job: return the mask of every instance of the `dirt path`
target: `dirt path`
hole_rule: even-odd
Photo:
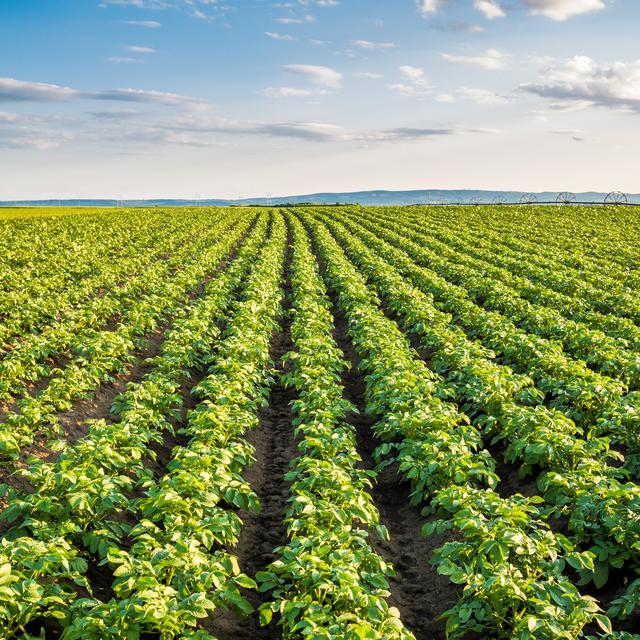
[[[421,529],[427,520],[420,512],[420,508],[411,506],[409,485],[401,481],[394,467],[388,467],[378,478],[371,494],[380,514],[381,523],[389,529],[390,541],[379,541],[372,536],[375,549],[386,560],[393,564],[397,575],[390,580],[391,595],[388,603],[399,608],[404,625],[413,632],[417,640],[432,640],[444,638],[444,623],[437,617],[457,601],[456,589],[445,576],[440,576],[429,562],[434,549],[446,541],[445,537],[436,535],[425,538],[421,535]],[[334,337],[352,366],[343,376],[346,397],[357,406],[360,413],[350,416],[349,422],[357,428],[358,451],[366,468],[374,468],[373,452],[379,443],[375,438],[372,429],[375,419],[365,414],[365,381],[357,367],[359,360],[347,331],[347,320],[334,301],[333,311],[335,320]]]
[[[263,571],[275,558],[274,549],[287,543],[287,533],[284,521],[290,485],[284,481],[284,476],[289,470],[289,463],[297,454],[292,422],[293,415],[289,405],[295,397],[295,391],[284,387],[278,376],[270,394],[268,407],[260,412],[258,428],[247,434],[247,440],[255,447],[255,461],[243,475],[259,497],[261,508],[260,514],[245,513],[241,514],[243,522],[239,543],[230,550],[238,556],[241,569],[253,579],[258,571]],[[206,629],[220,640],[272,640],[281,634],[274,623],[264,628],[260,626],[257,612],[248,617],[243,618],[231,612],[221,612],[205,624]],[[283,300],[284,314],[282,330],[272,337],[271,355],[278,373],[284,373],[282,356],[293,349],[290,328],[291,289],[288,279]],[[245,595],[256,609],[269,599],[267,595],[245,590]],[[288,252],[286,266],[290,265],[290,253]]]

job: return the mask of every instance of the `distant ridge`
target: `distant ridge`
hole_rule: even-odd
[[[325,204],[333,204],[337,203],[370,205],[399,205],[441,203],[451,204],[458,203],[467,203],[477,200],[483,203],[491,203],[501,198],[508,203],[518,203],[525,193],[520,191],[465,190],[450,190],[430,189],[404,191],[376,190],[349,192],[326,192],[300,195],[238,199],[137,199],[125,200],[103,199],[60,199],[0,201],[0,206],[41,207],[59,206],[68,207],[76,206],[89,207],[142,207],[197,206],[265,205],[312,203]],[[578,202],[603,202],[608,192],[580,192],[575,194]],[[558,192],[534,192],[538,202],[555,202]],[[640,204],[640,194],[627,194],[630,203]]]

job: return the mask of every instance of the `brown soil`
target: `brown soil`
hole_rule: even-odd
[[[389,529],[390,541],[381,541],[372,533],[371,541],[377,553],[394,566],[396,575],[390,579],[391,595],[388,599],[389,604],[398,608],[404,625],[415,634],[416,640],[432,640],[444,638],[444,622],[437,617],[457,601],[457,589],[445,576],[440,576],[430,562],[433,550],[448,541],[445,535],[433,535],[426,538],[421,535],[422,526],[429,520],[420,514],[420,507],[410,505],[410,486],[399,477],[396,467],[387,467],[378,477],[373,487],[372,496],[380,514],[380,521]],[[334,303],[335,332],[334,337],[352,366],[343,376],[345,395],[358,409],[359,413],[351,416],[348,421],[356,427],[358,450],[362,458],[364,467],[370,469],[374,467],[373,452],[380,442],[376,440],[373,432],[374,418],[365,414],[365,381],[358,368],[359,359],[348,335],[346,317]]]
[[[127,281],[141,275],[141,271],[137,270],[128,274],[123,274],[122,279],[109,286],[99,285],[95,290],[87,292],[86,297],[71,305],[68,312],[82,307],[88,299],[102,299],[109,293],[121,288]],[[56,322],[63,322],[67,316],[67,311],[53,316],[45,317],[30,329],[42,333],[46,328]],[[7,338],[7,342],[4,347],[6,353],[12,350],[14,344],[24,342],[24,335],[13,334]],[[166,251],[151,257],[149,264],[168,261],[172,255]],[[119,321],[121,314],[110,317],[102,329],[113,330]],[[53,367],[61,367],[65,357],[52,355],[47,359]],[[182,239],[175,250],[183,248],[191,240],[190,236]],[[76,285],[75,281],[62,289],[64,290]],[[28,393],[32,393],[31,386]],[[0,357],[5,354],[0,352]],[[2,317],[7,317],[4,313]]]
[[[524,478],[520,478],[519,471],[520,465],[504,461],[505,447],[498,443],[492,446],[489,442],[485,442],[485,448],[491,455],[495,462],[495,471],[500,481],[495,491],[504,499],[508,498],[516,494],[520,494],[526,497],[541,496],[536,480],[539,474],[539,470],[537,467],[531,470],[531,473]]]
[[[197,286],[186,295],[186,301],[191,301],[202,295],[206,285],[234,259],[238,249],[257,221],[257,216],[251,223],[249,228],[227,257],[223,258],[213,270],[199,282]],[[44,390],[55,376],[55,374],[50,374],[28,384],[26,394],[17,395],[14,401],[3,407],[0,413],[0,422],[4,421],[3,411],[20,411],[16,400],[27,395],[36,396]],[[66,352],[58,354],[51,354],[46,360],[50,371],[57,369],[63,369],[71,363],[73,354]],[[102,332],[112,332],[116,331],[121,320],[121,313],[119,312],[109,318],[96,330]],[[154,343],[158,340],[162,342],[163,331],[159,329],[142,339]],[[171,279],[180,271],[182,267],[171,270],[166,279]],[[101,394],[101,389],[98,389],[94,395],[95,397]],[[78,408],[78,413],[82,413],[82,407]],[[92,403],[91,398],[87,402]],[[82,405],[82,399],[78,404]],[[106,387],[111,385],[103,385]],[[146,351],[146,348],[141,350]]]
[[[243,523],[239,540],[236,546],[229,550],[238,556],[241,570],[252,578],[276,559],[275,549],[286,544],[288,539],[284,521],[290,485],[284,480],[284,475],[288,472],[291,460],[297,456],[290,404],[295,397],[295,391],[282,385],[281,377],[287,367],[282,363],[282,356],[293,349],[290,330],[291,322],[290,312],[291,300],[290,284],[287,279],[283,303],[284,315],[282,330],[273,336],[270,355],[276,364],[276,381],[270,392],[268,407],[260,411],[258,428],[246,434],[246,438],[255,449],[255,461],[243,475],[260,499],[261,510],[259,514],[243,512],[241,516]],[[257,610],[260,605],[269,600],[269,595],[243,589],[244,594],[256,610],[253,614],[247,617],[241,617],[234,612],[221,610],[202,625],[219,640],[270,640],[280,635],[275,619],[268,627],[260,627]],[[287,266],[291,259],[288,251]]]
[[[595,597],[601,607],[605,613],[616,598],[623,596],[630,583],[637,579],[637,573],[631,568],[624,567],[618,570],[611,569],[608,582],[602,588],[596,589],[592,582],[588,585],[579,587],[582,594]],[[637,633],[640,628],[640,613],[636,607],[635,613],[630,617],[616,620],[612,620],[613,629],[617,631],[625,631],[631,633]],[[597,637],[601,631],[597,625],[592,625],[588,627],[587,631]],[[576,576],[570,576],[571,580],[575,583],[580,579]]]
[[[115,382],[101,384],[90,396],[79,399],[70,411],[57,414],[62,433],[62,440],[67,444],[72,445],[87,435],[89,427],[86,420],[101,419],[117,421],[118,418],[111,413],[111,407],[116,397],[125,390],[129,382],[139,382],[155,366],[147,360],[160,354],[165,334],[171,323],[170,317],[161,324],[157,330],[145,336],[139,341],[144,346],[135,352],[133,361],[127,367],[127,372],[116,376]],[[32,445],[25,447],[18,463],[0,463],[0,483],[5,483],[19,491],[31,492],[33,488],[20,476],[14,473],[15,469],[27,466],[29,458],[34,457],[53,462],[59,455],[59,447],[51,447],[56,438],[51,439],[42,435],[37,437]],[[186,300],[191,302],[202,294],[207,284],[235,258],[239,246],[256,222],[256,218],[245,235],[226,257],[200,282],[196,288],[188,293]],[[52,378],[45,378],[35,383],[31,392],[36,393],[43,390]],[[18,409],[14,402],[10,409]]]
[[[532,470],[526,478],[521,478],[519,474],[520,464],[507,462],[504,458],[506,447],[503,443],[490,444],[490,438],[483,441],[483,446],[491,455],[495,462],[495,471],[500,481],[496,490],[500,497],[507,498],[518,493],[526,497],[540,495],[536,481],[540,471],[537,467]],[[386,316],[397,324],[411,346],[426,365],[430,368],[429,354],[420,343],[419,336],[404,328],[400,317],[383,305],[382,309]],[[482,429],[479,430],[482,435]]]
[[[199,368],[191,369],[187,378],[179,390],[182,401],[179,419],[170,418],[169,421],[174,429],[174,434],[167,430],[163,432],[163,441],[150,443],[149,448],[155,455],[145,458],[145,466],[153,471],[156,481],[167,473],[167,466],[173,458],[173,449],[178,446],[188,446],[189,436],[180,431],[188,424],[188,413],[199,404],[199,400],[193,394],[193,390],[208,374],[208,366],[204,365]],[[190,298],[194,298],[203,292],[207,282],[224,269],[235,259],[239,248],[255,225],[258,220],[257,216],[252,222],[249,229],[242,239],[233,249],[229,256],[223,260],[212,275],[207,277],[194,293],[190,294]],[[217,323],[222,335],[226,326],[226,317]],[[215,345],[208,354],[208,362],[212,362]],[[240,284],[233,295],[237,296],[242,288]]]

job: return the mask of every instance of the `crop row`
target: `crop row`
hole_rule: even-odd
[[[563,573],[568,562],[583,569],[593,568],[593,554],[576,552],[567,538],[552,533],[544,523],[537,507],[542,498],[500,497],[494,489],[498,481],[491,456],[481,449],[480,435],[455,405],[445,400],[449,394],[439,377],[416,358],[399,329],[378,307],[378,301],[325,228],[308,219],[320,254],[325,262],[327,282],[335,291],[345,315],[367,384],[367,410],[380,418],[373,428],[383,443],[376,451],[383,464],[397,463],[400,473],[412,483],[415,503],[423,502],[445,517],[438,523],[427,526],[424,532],[454,530],[458,538],[447,543],[436,552],[437,569],[463,588],[458,603],[444,613],[449,638],[461,638],[469,632],[493,633],[500,637],[576,638],[587,623],[596,621],[607,631],[611,626],[593,599],[582,595]]]
[[[3,264],[0,295],[0,344],[4,343],[4,352],[9,350],[31,332],[41,332],[47,325],[79,310],[95,296],[100,297],[105,291],[135,275],[154,258],[171,253],[204,221],[182,216],[171,216],[163,225],[154,217],[146,214],[112,216],[106,225],[104,216],[72,218],[42,221],[42,225],[30,221],[23,230],[17,223],[4,223],[0,228],[11,231],[11,238],[0,238],[2,248]]]
[[[612,337],[581,323],[566,319],[555,307],[522,298],[517,288],[500,282],[500,275],[512,285],[511,272],[498,267],[492,269],[490,264],[473,257],[476,250],[470,246],[457,250],[451,247],[457,243],[450,233],[438,231],[429,231],[429,235],[408,222],[402,228],[408,238],[417,242],[426,250],[431,252],[430,267],[444,278],[465,288],[472,300],[483,307],[505,315],[527,332],[553,340],[561,341],[564,349],[570,354],[585,361],[589,366],[602,373],[620,379],[631,389],[638,389],[640,382],[640,356]],[[432,233],[442,239],[433,239]]]
[[[600,261],[586,268],[575,269],[558,262],[557,257],[565,255],[565,250],[545,251],[539,237],[526,240],[518,238],[510,239],[505,247],[504,232],[491,233],[486,227],[479,229],[468,228],[457,231],[456,235],[472,241],[472,247],[468,248],[469,255],[481,257],[496,265],[507,269],[537,285],[562,295],[570,308],[582,313],[599,312],[596,317],[609,316],[638,322],[640,308],[634,288],[638,286],[628,268],[618,269],[609,261]],[[430,234],[438,235],[446,225],[431,225],[428,220],[410,217],[418,225],[423,227],[425,222]],[[448,242],[452,234],[445,232],[443,239]],[[546,255],[536,256],[538,251],[543,251]],[[628,287],[622,283],[631,280]],[[527,259],[523,261],[521,255],[526,255]]]
[[[343,397],[341,374],[347,364],[332,336],[333,324],[329,300],[303,227],[296,219],[290,218],[293,236],[293,247],[290,271],[293,313],[291,332],[294,350],[286,356],[293,366],[285,381],[298,392],[293,404],[295,430],[300,455],[293,462],[285,480],[291,483],[289,505],[285,520],[288,526],[289,542],[276,550],[277,559],[257,575],[261,590],[269,594],[269,601],[260,607],[262,623],[268,624],[274,614],[278,617],[284,639],[349,640],[410,640],[414,637],[402,626],[397,609],[388,607],[385,597],[389,595],[387,577],[393,570],[370,546],[368,538],[372,530],[384,538],[388,536],[369,493],[372,472],[363,469],[357,452],[354,428],[347,421],[347,415],[357,409]]]
[[[183,305],[184,299],[209,274],[214,273],[222,258],[216,246],[211,244],[211,239],[225,229],[237,242],[246,226],[241,225],[229,230],[229,220],[223,220],[220,225],[194,241],[190,249],[191,257],[184,256],[182,268],[170,279],[162,278],[162,269],[146,294],[128,303],[120,320],[114,329],[95,330],[82,343],[80,352],[76,354],[64,368],[53,371],[44,389],[34,395],[28,395],[17,401],[15,410],[7,411],[0,426],[0,450],[4,457],[18,457],[21,448],[30,444],[40,433],[50,437],[59,432],[58,412],[70,410],[75,400],[89,394],[103,382],[113,382],[117,374],[123,375],[134,358],[136,349],[143,349],[146,343],[145,337],[156,329]]]
[[[244,434],[258,423],[258,409],[266,402],[271,381],[269,345],[279,312],[285,238],[283,219],[277,214],[272,222],[271,236],[255,261],[239,300],[231,306],[225,330],[208,373],[192,391],[201,402],[189,413],[184,433],[188,438],[187,445],[175,447],[165,475],[143,482],[144,495],[135,504],[141,518],[128,534],[132,545],[127,549],[110,549],[105,560],[114,568],[113,598],[105,603],[94,600],[78,601],[74,621],[64,632],[63,639],[130,637],[155,632],[162,638],[212,638],[199,624],[219,607],[250,613],[251,606],[239,589],[256,587],[253,580],[241,573],[237,558],[226,549],[237,542],[242,522],[236,509],[259,510],[258,499],[241,475],[252,459],[253,449]]]
[[[373,252],[355,236],[344,232],[340,225],[329,223],[331,229],[346,248],[350,257],[369,279],[407,329],[417,336],[434,370],[441,374],[454,393],[454,397],[471,417],[486,438],[507,443],[505,457],[508,462],[520,462],[521,476],[537,469],[543,470],[538,481],[544,496],[556,515],[567,515],[569,529],[575,542],[589,545],[596,558],[593,569],[582,573],[586,579],[593,578],[599,588],[606,583],[610,568],[621,568],[626,562],[640,572],[640,558],[636,541],[640,538],[640,488],[633,484],[625,484],[616,477],[620,471],[608,465],[609,451],[607,441],[599,438],[583,440],[575,424],[559,412],[547,409],[544,405],[527,406],[527,396],[532,396],[531,381],[492,361],[489,353],[480,345],[469,340],[460,328],[451,323],[451,317],[437,310],[429,297],[406,281],[393,269],[393,250]],[[625,603],[629,614],[640,603],[637,597],[638,581],[631,586]]]
[[[114,263],[116,267],[103,267],[102,287],[117,284],[123,277],[126,281],[105,291],[101,294],[70,310],[40,329],[18,338],[7,345],[7,352],[0,363],[0,399],[7,402],[26,392],[30,383],[51,375],[56,363],[65,358],[82,353],[87,342],[94,338],[96,331],[108,324],[113,325],[122,320],[129,307],[138,299],[149,294],[183,265],[190,252],[188,247],[179,248],[192,233],[194,229],[186,229],[181,233],[168,237],[157,237],[158,246],[155,250],[127,256]],[[86,288],[89,283],[84,281],[69,291],[75,293]],[[159,256],[169,254],[166,260],[158,260]]]
[[[625,394],[625,386],[621,382],[590,370],[583,361],[571,359],[554,343],[519,329],[511,320],[496,312],[485,310],[470,299],[465,289],[449,282],[429,268],[431,254],[420,245],[394,231],[364,221],[357,225],[347,220],[350,228],[384,251],[394,247],[394,263],[402,275],[424,292],[432,295],[437,308],[451,315],[454,321],[460,324],[471,338],[476,339],[495,352],[498,361],[511,367],[516,371],[533,378],[539,390],[545,394],[545,401],[551,408],[558,408],[589,431],[611,435],[634,452],[638,450],[640,443],[639,397],[637,392]],[[379,238],[384,229],[384,242]]]

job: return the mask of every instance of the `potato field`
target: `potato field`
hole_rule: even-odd
[[[40,216],[14,209],[0,220],[0,639],[243,640],[640,639],[640,217],[627,207],[455,206],[410,207],[298,206],[277,208],[204,208],[55,211]]]

